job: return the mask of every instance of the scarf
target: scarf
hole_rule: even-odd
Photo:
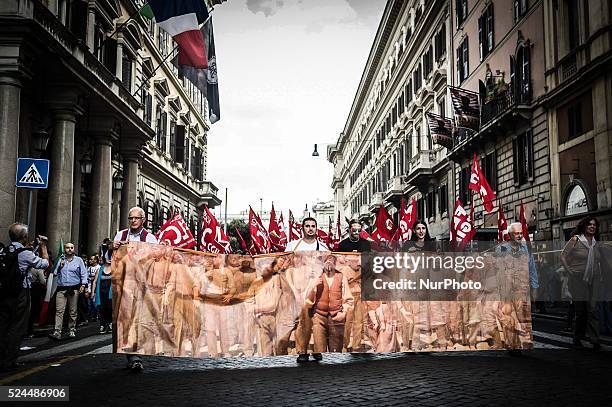
[[[590,245],[584,234],[578,235],[578,240],[584,245],[588,248],[589,252],[588,253],[587,263],[584,275],[582,280],[590,284],[591,284],[593,278],[595,262],[595,249],[596,239],[593,237]]]

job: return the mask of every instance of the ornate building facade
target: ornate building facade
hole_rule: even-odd
[[[33,233],[48,234],[54,251],[60,239],[74,242],[81,252],[94,252],[102,240],[127,224],[127,210],[137,204],[146,210],[147,227],[155,231],[176,211],[180,211],[194,233],[198,232],[203,205],[215,206],[220,203],[215,185],[206,178],[207,144],[209,133],[206,100],[189,82],[179,77],[178,72],[165,57],[174,50],[171,37],[137,14],[142,0],[8,0],[0,3],[0,158],[5,164],[0,171],[0,235],[7,239],[7,227],[14,221],[29,223]],[[40,157],[50,159],[49,189],[32,192],[14,187],[16,157]]]

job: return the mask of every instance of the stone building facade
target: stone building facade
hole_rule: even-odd
[[[447,157],[447,149],[431,142],[425,114],[430,112],[447,117],[450,112],[447,88],[451,57],[449,37],[450,17],[447,1],[397,1],[389,0],[386,6],[348,118],[343,131],[335,145],[328,146],[327,157],[334,166],[333,185],[335,206],[341,213],[341,218],[358,218],[371,227],[381,203],[396,220],[403,196],[409,204],[413,197],[417,200],[418,217],[428,223],[431,234],[440,238],[449,238],[448,214],[452,196],[448,188],[453,183],[451,167]]]
[[[60,239],[74,242],[81,253],[95,251],[102,240],[127,224],[127,211],[131,206],[140,205],[146,210],[148,227],[155,232],[173,212],[180,210],[196,234],[203,205],[218,206],[217,189],[206,177],[208,126],[206,99],[163,58],[174,50],[171,37],[137,14],[142,0],[8,0],[0,3],[0,158],[4,164],[0,172],[0,236],[5,241],[7,228],[13,221],[30,222],[32,232],[47,234],[51,239],[50,247],[55,250]],[[32,193],[14,187],[16,157],[40,157],[50,159],[50,184],[48,189]],[[48,146],[40,145],[47,138]]]

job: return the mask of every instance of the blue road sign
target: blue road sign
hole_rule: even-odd
[[[18,158],[17,164],[16,181],[16,187],[27,188],[33,188],[46,189],[48,186],[49,164],[49,160],[44,159],[22,158]]]

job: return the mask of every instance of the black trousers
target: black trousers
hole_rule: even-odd
[[[100,325],[102,326],[111,325],[112,321],[112,299],[108,298],[111,287],[111,280],[102,280],[100,284]]]
[[[3,295],[0,299],[0,367],[6,367],[16,362],[19,352],[21,342],[23,337],[26,332],[30,313],[30,308],[31,304],[29,288],[24,288],[15,296],[9,296]]]

